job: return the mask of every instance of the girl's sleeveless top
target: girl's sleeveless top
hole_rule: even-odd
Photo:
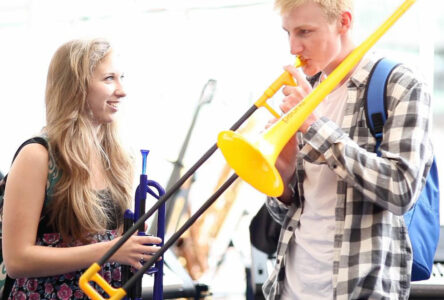
[[[8,299],[19,300],[29,299],[33,300],[42,299],[89,299],[79,287],[79,279],[85,270],[83,269],[74,272],[53,276],[33,278],[20,278],[15,280],[10,294]],[[48,230],[49,227],[41,226],[44,220],[40,220],[39,231],[37,236],[36,245],[61,248],[84,245],[79,241],[71,241],[68,243],[64,241],[59,233]],[[102,265],[99,273],[112,287],[117,288],[122,287],[120,264],[112,262]],[[44,207],[47,207],[52,195],[55,184],[60,176],[60,172],[57,170],[54,159],[49,149],[49,168]],[[106,230],[104,233],[92,235],[92,243],[104,242],[112,240],[117,237],[117,230]],[[110,193],[107,190],[98,192],[101,199],[110,205],[107,207],[114,207]],[[92,286],[105,298],[109,297],[100,287],[93,283]],[[116,214],[115,221],[124,216]],[[110,224],[109,228],[116,228],[117,220],[116,224]]]

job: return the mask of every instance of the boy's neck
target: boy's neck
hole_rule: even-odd
[[[355,47],[354,43],[350,40],[349,40],[343,44],[343,49],[338,57],[335,61],[335,62],[331,64],[324,70],[323,71],[327,76],[337,68],[345,59],[355,48]],[[356,69],[357,65],[343,78],[343,80],[337,85],[340,86],[349,79],[349,78],[354,71]]]

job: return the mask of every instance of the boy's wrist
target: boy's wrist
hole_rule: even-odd
[[[278,197],[278,201],[279,200],[285,204],[289,205],[291,204],[294,197],[295,191],[293,187],[289,184],[288,183],[287,188],[284,189],[284,193],[280,196]]]
[[[293,174],[290,179],[285,185],[283,194],[277,198],[280,200],[280,201],[288,205],[292,203],[295,196],[296,192],[295,188],[297,179],[296,175],[296,171],[294,171]]]

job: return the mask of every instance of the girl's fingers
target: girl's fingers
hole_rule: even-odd
[[[154,253],[158,251],[159,251],[160,247],[158,246],[146,246],[144,252],[142,253]]]
[[[137,243],[144,244],[160,244],[162,241],[163,240],[158,237],[152,236],[135,236],[136,240]]]
[[[151,240],[150,243],[159,244],[162,242],[162,241],[163,240],[158,237],[151,236],[150,239]]]

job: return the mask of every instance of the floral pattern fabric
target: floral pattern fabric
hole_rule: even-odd
[[[44,299],[60,299],[64,300],[73,299],[89,299],[79,287],[79,279],[84,270],[53,276],[34,278],[20,278],[15,280],[12,290],[9,296],[9,300],[20,300],[29,299],[33,300]],[[112,287],[117,288],[122,287],[121,274],[121,268],[119,263],[106,263],[101,269],[99,273]],[[77,242],[67,244],[63,241],[59,233],[45,233],[38,237],[36,244],[41,246],[56,247],[70,247],[83,245]],[[102,234],[97,234],[93,236],[93,243],[108,241],[117,237],[117,230],[109,230]],[[92,286],[105,298],[109,297],[100,287],[93,283]]]

